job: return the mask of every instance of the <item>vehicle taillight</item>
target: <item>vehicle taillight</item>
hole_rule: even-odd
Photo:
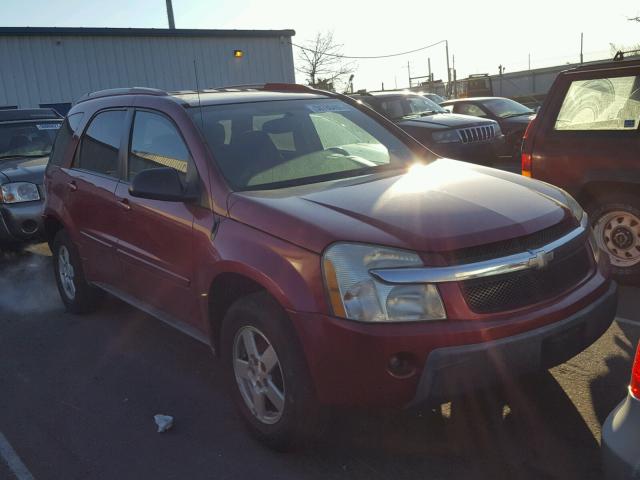
[[[640,342],[637,349],[634,363],[632,368],[632,372],[630,386],[630,390],[632,395],[638,399],[640,399]]]
[[[532,176],[532,154],[529,146],[527,140],[530,134],[532,129],[535,122],[535,117],[529,124],[526,129],[522,139],[521,167],[523,176],[530,177]]]
[[[531,165],[532,155],[529,153],[522,152],[521,159],[522,176],[531,177]]]

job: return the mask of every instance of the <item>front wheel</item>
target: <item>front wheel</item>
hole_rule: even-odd
[[[270,297],[262,292],[241,298],[232,305],[225,316],[222,327],[221,348],[227,382],[237,409],[253,435],[272,448],[279,450],[287,450],[297,445],[299,441],[308,439],[316,426],[318,413],[314,392],[304,357],[297,338],[280,306]]]
[[[618,194],[600,198],[588,208],[596,241],[601,249],[608,254],[611,262],[612,270],[618,280],[637,280],[640,276],[640,198],[632,195]]]

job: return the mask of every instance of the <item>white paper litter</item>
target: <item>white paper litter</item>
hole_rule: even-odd
[[[166,432],[168,430],[173,427],[173,417],[166,415],[158,414],[153,417],[158,428],[157,432],[160,433]]]

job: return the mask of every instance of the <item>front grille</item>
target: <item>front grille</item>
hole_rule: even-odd
[[[542,230],[528,235],[514,238],[507,240],[456,250],[443,255],[448,265],[453,265],[477,262],[524,252],[537,249],[551,242],[560,238],[575,229],[578,225],[573,217],[568,217],[566,220]]]
[[[540,270],[534,269],[529,269],[517,272],[469,280],[460,282],[461,289],[467,303],[472,311],[479,313],[491,313],[521,308],[556,296],[568,290],[577,284],[588,275],[591,269],[591,260],[587,246],[583,243],[577,248],[561,248],[554,251],[555,257],[546,268]]]
[[[486,141],[492,139],[496,136],[495,129],[495,125],[490,125],[486,126],[482,126],[463,128],[457,130],[461,140],[463,144],[479,142]]]

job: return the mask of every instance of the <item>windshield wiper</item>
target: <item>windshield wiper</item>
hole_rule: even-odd
[[[510,114],[503,117],[501,118],[510,118],[519,116],[530,115],[534,114],[534,112],[532,111],[530,112],[526,112]]]

